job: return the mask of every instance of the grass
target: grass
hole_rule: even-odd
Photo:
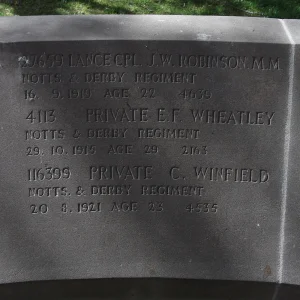
[[[175,14],[198,15],[221,15],[244,16],[253,16],[282,18],[300,18],[300,0],[76,0],[21,0],[21,4],[8,4],[6,0],[0,0],[0,16],[25,15],[44,15],[89,14]]]

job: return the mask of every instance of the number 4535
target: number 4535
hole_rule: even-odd
[[[218,209],[218,205],[217,204],[205,203],[199,203],[193,204],[191,203],[186,206],[186,211],[191,213],[195,212],[196,213],[217,213]]]

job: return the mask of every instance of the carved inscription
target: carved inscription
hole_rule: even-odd
[[[28,205],[28,213],[38,217],[57,213],[67,216],[103,215],[138,214],[143,211],[152,214],[167,214],[171,207],[192,218],[215,218],[226,207],[226,195],[217,198],[213,192],[222,190],[225,186],[250,186],[256,188],[268,185],[273,179],[273,174],[262,162],[258,164],[244,163],[244,158],[233,159],[240,149],[231,150],[229,140],[239,145],[235,137],[244,132],[257,138],[257,143],[263,143],[262,136],[271,132],[278,122],[278,112],[261,102],[255,106],[250,103],[256,97],[250,94],[240,94],[241,100],[231,105],[226,105],[226,101],[230,101],[230,76],[239,72],[252,78],[258,74],[272,74],[281,72],[286,68],[280,57],[259,55],[257,51],[248,54],[228,53],[213,54],[197,52],[177,53],[173,48],[165,52],[160,49],[134,52],[105,50],[102,46],[100,51],[64,53],[24,53],[16,59],[20,73],[20,81],[25,105],[23,135],[26,146],[23,152],[31,167],[26,170]],[[232,151],[232,158],[221,156],[225,143],[228,151]],[[211,77],[222,72],[225,79],[223,83]],[[226,98],[222,91],[227,88]],[[249,156],[256,150],[251,149]],[[76,164],[80,160],[80,169]]]

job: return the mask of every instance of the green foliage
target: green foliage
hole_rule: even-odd
[[[300,0],[75,0],[21,0],[21,4],[12,4],[4,3],[0,4],[0,16],[23,15],[47,15],[70,14],[175,14],[198,15],[223,15],[246,16],[274,17],[277,18],[300,18]]]

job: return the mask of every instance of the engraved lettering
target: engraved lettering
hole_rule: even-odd
[[[164,139],[200,139],[201,137],[201,131],[198,129],[187,129],[179,128],[181,129],[161,128],[138,128],[138,138]]]
[[[146,196],[186,196],[190,197],[195,196],[201,197],[202,195],[203,197],[204,187],[200,186],[178,185],[176,186],[169,185],[142,185],[141,188],[141,195]]]
[[[205,181],[236,182],[260,183],[265,183],[269,181],[270,176],[268,171],[262,169],[260,170],[244,168],[238,169],[240,168],[235,168],[213,167],[204,167],[200,166],[198,167],[194,167],[195,176],[199,180]]]
[[[115,128],[117,129],[111,128],[101,128],[99,129],[88,129],[87,132],[87,138],[91,139],[92,138],[100,139],[115,138],[125,138],[128,128]]]
[[[118,72],[96,72],[94,73],[85,73],[84,76],[84,82],[87,83],[121,83],[123,82],[125,73],[123,71],[122,73]]]
[[[241,125],[262,125],[271,126],[275,112],[264,112],[242,111],[225,111],[225,110],[191,109],[192,118],[194,122],[197,122],[211,124],[218,124]]]
[[[132,186],[130,185],[95,185],[91,186],[91,195],[94,196],[108,196],[115,195],[113,196],[129,195],[131,194],[131,190]]]
[[[122,122],[120,123],[129,122],[127,123],[134,122],[145,122],[149,121],[148,108],[115,108],[117,109],[109,108],[99,108],[97,109],[87,109],[86,114],[88,124],[89,123],[101,123]]]
[[[148,180],[152,179],[153,171],[153,166],[123,166],[111,165],[109,166],[90,166],[89,179],[92,180]]]
[[[25,133],[25,139],[28,140],[53,140],[64,139],[65,137],[65,131],[62,129],[45,129],[41,130],[26,130]]]
[[[197,74],[195,73],[175,73],[177,72],[171,73],[156,73],[142,72],[138,72],[136,73],[135,74],[135,82],[138,83],[175,83],[184,84],[182,83],[194,84]]]

